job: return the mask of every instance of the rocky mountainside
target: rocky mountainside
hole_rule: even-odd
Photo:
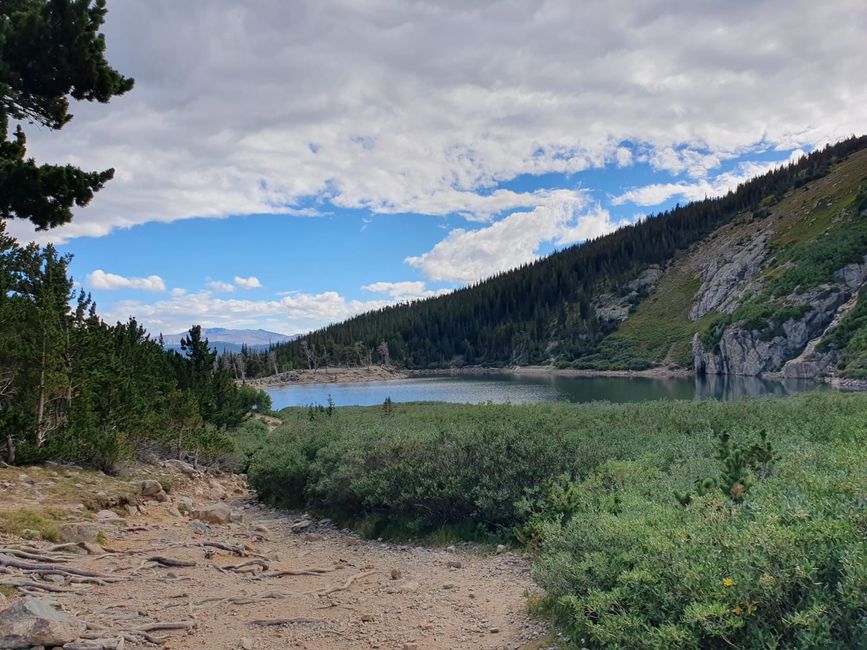
[[[634,357],[658,364],[690,366],[699,374],[774,375],[792,378],[838,377],[864,379],[867,375],[867,300],[862,300],[867,275],[867,151],[860,151],[834,166],[827,175],[782,194],[765,197],[754,211],[746,211],[673,260],[660,275],[649,296],[628,313],[607,341],[609,349],[630,350]]]

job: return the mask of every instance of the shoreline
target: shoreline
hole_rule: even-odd
[[[610,377],[670,379],[675,378],[686,378],[694,376],[694,372],[688,369],[660,367],[637,371],[629,370],[609,370],[561,369],[550,366],[489,367],[477,366],[470,366],[459,368],[429,369],[420,370],[378,366],[368,367],[336,367],[314,370],[295,370],[260,378],[244,380],[239,383],[262,389],[296,385],[378,382],[416,378],[449,376],[472,376],[505,375],[536,377],[548,376],[567,377]]]

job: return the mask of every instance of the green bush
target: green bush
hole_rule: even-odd
[[[333,416],[309,420],[302,408],[283,412],[284,425],[266,436],[250,462],[250,479],[263,500],[285,507],[307,508],[357,522],[368,534],[435,534],[446,528],[465,537],[515,538],[535,553],[535,580],[547,591],[544,607],[578,648],[856,648],[867,642],[867,395],[816,393],[783,399],[740,402],[650,402],[633,405],[486,405],[400,404],[387,416],[381,407],[336,409]],[[709,477],[712,487],[680,499]]]

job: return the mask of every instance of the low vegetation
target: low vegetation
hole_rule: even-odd
[[[556,620],[577,647],[682,648],[751,647],[782,648],[860,647],[867,643],[867,510],[867,396],[819,393],[771,401],[645,403],[637,405],[543,405],[521,406],[420,404],[326,410],[284,410],[284,425],[245,442],[251,480],[263,500],[285,507],[310,509],[356,523],[371,535],[452,535],[525,544],[535,555],[535,577],[548,594],[539,606]]]

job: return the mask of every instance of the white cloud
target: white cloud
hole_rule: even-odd
[[[154,0],[111,4],[106,29],[110,61],[137,81],[135,90],[107,106],[84,103],[72,107],[76,117],[61,133],[28,129],[30,152],[40,161],[70,162],[94,169],[117,168],[116,178],[66,227],[37,236],[42,241],[104,235],[114,228],[194,217],[260,213],[315,215],[323,203],[383,212],[460,213],[475,219],[545,204],[547,197],[525,192],[493,191],[499,182],[524,174],[577,171],[609,162],[627,163],[621,143],[632,142],[634,156],[655,166],[701,180],[724,161],[748,150],[816,145],[867,130],[867,70],[859,56],[867,28],[867,5],[861,0],[794,0],[731,4],[619,0],[590,4],[570,1],[487,3],[383,2],[349,3],[342,0],[262,0],[254,5],[227,0],[200,2]],[[23,240],[34,235],[22,222],[9,229]]]
[[[804,155],[803,150],[797,149],[787,159],[765,163],[749,162],[741,163],[735,171],[721,174],[711,179],[702,179],[691,182],[663,183],[652,184],[631,189],[612,199],[612,204],[621,205],[627,202],[643,206],[658,205],[674,197],[679,197],[686,201],[693,201],[722,195],[748,180],[789,162],[795,161]]]
[[[234,281],[236,285],[246,289],[260,288],[262,286],[258,278],[254,276],[247,277],[235,276]]]
[[[445,289],[433,290],[427,289],[425,283],[421,281],[383,282],[382,281],[360,287],[365,291],[373,293],[384,294],[389,296],[394,300],[403,301],[422,298],[426,298],[449,293],[451,289]]]
[[[120,275],[106,272],[100,269],[91,272],[86,278],[88,285],[94,289],[103,290],[136,289],[151,292],[162,292],[166,291],[166,286],[162,278],[157,275],[151,275],[145,278],[127,277]]]
[[[207,282],[207,286],[211,289],[215,291],[226,293],[230,293],[234,291],[235,285],[225,282],[216,280],[212,280]]]
[[[110,307],[103,317],[109,322],[120,320],[124,321],[132,314],[154,335],[160,332],[167,334],[185,331],[194,323],[206,327],[263,328],[275,331],[293,333],[303,332],[348,318],[362,312],[392,304],[396,300],[349,300],[337,293],[330,291],[314,294],[295,292],[285,296],[267,300],[228,299],[216,297],[209,290],[180,295],[150,303],[134,300],[122,301]]]
[[[551,242],[558,246],[565,246],[609,233],[621,225],[612,221],[608,212],[597,205],[590,205],[586,193],[563,190],[556,194],[544,205],[527,212],[516,212],[485,227],[476,230],[454,229],[430,251],[419,256],[407,257],[406,263],[421,270],[430,280],[469,283],[530,262],[538,258],[538,249],[542,243]]]

